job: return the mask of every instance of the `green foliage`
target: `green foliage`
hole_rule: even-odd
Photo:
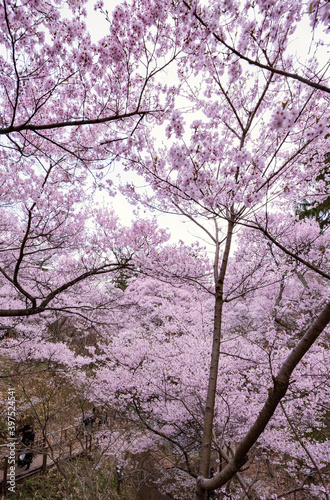
[[[122,251],[123,250],[119,249],[116,256],[117,258],[118,264],[122,264],[123,265],[122,270],[121,268],[117,277],[113,279],[113,283],[115,287],[120,289],[124,292],[128,286],[128,280],[137,274],[132,269],[125,266],[126,261],[126,257],[122,255]]]
[[[131,275],[124,270],[121,270],[118,277],[114,280],[114,283],[115,287],[120,289],[123,291],[125,291],[128,285],[128,281],[131,276]]]
[[[65,467],[68,478],[68,496],[66,495],[65,486],[65,481],[63,477],[54,467],[45,474],[37,474],[27,479],[16,483],[16,493],[7,495],[9,500],[62,500],[65,498],[72,500],[81,500],[82,496],[81,482],[83,476],[85,500],[95,500],[95,498],[101,498],[109,500],[132,500],[136,497],[129,485],[121,484],[120,493],[117,492],[117,484],[112,462],[104,463],[102,467],[96,470],[94,469],[93,474],[89,481],[84,481],[87,477],[86,467],[90,470],[93,468],[89,458],[85,457],[81,457],[75,459]],[[80,476],[80,481],[77,477]]]
[[[319,203],[317,201],[309,202],[305,202],[299,205],[297,212],[300,220],[307,218],[310,219],[315,219],[318,223],[321,229],[321,230],[325,230],[330,224],[330,194],[323,202]],[[329,172],[330,156],[330,152],[325,154],[324,165],[316,179],[316,181],[324,181],[326,186],[330,186],[330,182],[326,180],[326,176]]]
[[[21,482],[16,482],[16,493],[7,495],[9,500],[63,500],[64,496],[64,479],[58,474],[56,470],[51,470],[47,475],[37,475]]]

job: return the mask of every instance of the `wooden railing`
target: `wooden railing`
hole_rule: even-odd
[[[84,427],[81,425],[73,425],[63,429],[47,433],[47,435],[42,437],[37,436],[37,439],[31,448],[26,448],[18,441],[12,441],[8,444],[0,445],[0,490],[4,498],[9,492],[13,491],[12,487],[19,481],[33,474],[43,473],[49,468],[55,465],[57,461],[68,460],[81,454],[91,451],[93,439],[93,431],[100,428],[89,425]],[[25,466],[21,468],[18,467],[18,456],[24,453],[33,453],[33,460],[27,471]]]

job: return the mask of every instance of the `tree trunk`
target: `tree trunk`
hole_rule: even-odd
[[[213,341],[212,346],[211,361],[209,374],[208,389],[205,407],[202,444],[201,451],[201,456],[199,470],[199,475],[205,478],[209,477],[212,438],[214,414],[215,401],[218,373],[219,357],[221,338],[222,312],[223,310],[223,288],[232,239],[234,223],[231,219],[228,222],[226,243],[222,259],[220,271],[215,283],[215,298],[214,321]],[[207,500],[207,492],[201,489],[197,483],[194,500]],[[217,276],[217,270],[215,272]]]
[[[244,463],[248,452],[263,432],[287,390],[292,373],[297,365],[315,342],[326,327],[330,321],[330,301],[328,301],[319,315],[315,320],[296,346],[291,352],[282,365],[277,375],[273,381],[273,387],[269,388],[268,396],[255,421],[237,448],[234,456],[221,472],[217,474],[211,479],[207,479],[201,475],[197,479],[196,493],[194,500],[205,499],[203,495],[205,490],[213,490],[224,485],[237,473]]]

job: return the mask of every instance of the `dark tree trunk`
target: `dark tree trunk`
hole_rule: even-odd
[[[236,450],[234,456],[221,472],[212,478],[208,479],[200,473],[200,475],[197,479],[196,491],[194,500],[206,499],[205,492],[216,489],[226,484],[239,470],[245,462],[247,454],[263,432],[287,390],[292,373],[297,365],[315,342],[326,327],[330,321],[330,301],[328,301],[319,315],[284,362],[277,375],[274,379],[273,387],[269,388],[268,396],[254,423],[240,443]],[[326,498],[329,498],[327,494]]]
[[[199,471],[199,475],[205,478],[209,477],[210,462],[215,402],[218,373],[219,357],[221,338],[221,333],[223,306],[223,288],[232,239],[234,223],[231,219],[228,222],[226,243],[222,259],[219,275],[215,268],[216,283],[215,281],[215,296],[214,325],[213,338],[210,369],[208,385],[208,389],[205,407],[203,433]],[[207,492],[199,488],[199,485],[197,484],[195,495],[195,500],[207,500]]]

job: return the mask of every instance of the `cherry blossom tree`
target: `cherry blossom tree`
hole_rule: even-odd
[[[128,139],[144,116],[165,110],[169,103],[171,94],[166,85],[158,83],[157,93],[152,93],[150,84],[159,72],[178,56],[176,50],[160,63],[161,46],[156,45],[167,27],[158,22],[157,31],[152,35],[147,33],[157,14],[155,6],[134,19],[134,10],[131,16],[126,16],[122,7],[116,8],[108,36],[94,43],[86,28],[85,20],[86,14],[85,1],[69,1],[62,4],[55,1],[44,6],[37,2],[3,2],[0,13],[2,50],[1,57],[1,109],[0,133],[3,138],[1,163],[9,166],[21,159],[25,165],[37,158],[42,164],[60,156],[69,173],[78,162],[89,168],[93,166],[98,170],[116,154],[116,148],[111,148],[124,140],[126,148]]]
[[[132,453],[152,448],[166,441],[172,446],[169,454],[173,459],[173,448],[177,457],[176,467],[181,471],[171,493],[190,496],[192,485],[183,494],[182,469],[192,478],[196,477],[195,455],[202,442],[204,403],[207,392],[207,360],[211,353],[212,307],[211,295],[206,291],[184,287],[178,288],[144,279],[131,282],[123,296],[128,317],[124,317],[118,332],[108,343],[98,343],[102,350],[95,358],[96,367],[93,397],[112,408],[116,408],[135,425],[142,423],[147,431],[147,436],[142,434],[131,449]],[[294,261],[281,262],[281,253],[276,247],[271,255],[267,242],[249,229],[241,237],[242,247],[229,262],[227,285],[224,295],[223,326],[212,435],[212,451],[218,453],[223,464],[229,461],[228,449],[232,451],[253,425],[256,412],[260,411],[268,394],[268,390],[283,362],[299,345],[302,333],[317,314],[327,285],[310,271],[306,273],[298,268]],[[296,370],[294,380],[289,385],[282,411],[277,411],[268,427],[253,448],[244,469],[248,469],[254,462],[270,456],[291,474],[291,488],[306,490],[305,480],[311,469],[315,471],[318,487],[313,486],[316,497],[324,494],[325,477],[321,471],[328,461],[328,440],[321,436],[326,417],[329,382],[327,370],[327,351],[324,339],[316,342]],[[243,491],[253,493],[254,488],[248,475],[238,471],[237,476]],[[316,224],[301,224],[301,235],[306,241],[306,235],[313,239],[319,231]],[[270,495],[279,491],[275,488],[261,483],[262,487]],[[282,460],[285,455],[290,455],[290,463],[286,465]],[[319,240],[320,249],[326,240]],[[233,487],[230,494],[235,498]]]
[[[94,192],[103,188],[112,195],[112,179],[106,177],[109,166],[121,152],[130,148],[131,137],[144,118],[161,120],[173,97],[166,84],[155,81],[159,72],[177,57],[177,50],[166,52],[168,57],[160,58],[162,49],[157,40],[164,37],[165,27],[159,22],[155,33],[147,33],[157,14],[155,7],[144,13],[145,18],[124,15],[123,9],[118,7],[109,26],[109,35],[94,43],[86,28],[85,2],[49,2],[46,6],[36,2],[18,2],[4,1],[0,8],[1,35],[0,124],[1,146],[0,150],[2,235],[1,252],[2,301],[1,316],[14,318],[34,315],[49,310],[66,312],[81,309],[85,300],[86,311],[108,300],[97,283],[97,277],[110,273],[116,278],[123,268],[132,267],[132,248],[124,249],[125,230],[121,228],[115,215],[105,208],[96,206]],[[148,224],[140,224],[141,238],[147,238]],[[96,285],[93,293],[86,282]],[[132,231],[137,234],[139,230],[136,223]],[[154,232],[155,228],[152,222],[149,228]]]
[[[274,373],[269,392],[232,458],[224,469],[212,479],[208,479],[214,425],[214,416],[219,367],[219,356],[224,334],[224,310],[226,303],[261,287],[272,286],[266,272],[259,281],[258,268],[248,263],[240,269],[241,274],[233,284],[228,270],[233,242],[240,246],[240,227],[246,226],[262,233],[268,242],[265,250],[275,262],[285,262],[287,258],[300,274],[307,268],[326,280],[330,278],[327,268],[328,244],[317,246],[323,234],[315,235],[306,248],[300,239],[301,226],[293,212],[300,200],[312,199],[317,192],[321,202],[328,197],[325,181],[319,177],[320,165],[327,151],[326,137],[327,131],[328,89],[324,84],[328,67],[314,59],[305,63],[306,79],[294,72],[294,58],[290,50],[290,40],[304,13],[305,3],[285,5],[277,3],[249,2],[239,11],[235,2],[227,2],[223,7],[217,4],[200,7],[182,2],[176,5],[176,13],[182,36],[183,55],[178,64],[182,93],[199,116],[187,126],[183,114],[175,110],[166,130],[167,144],[162,147],[155,144],[152,131],[145,130],[146,152],[137,149],[130,163],[148,181],[155,194],[142,194],[130,184],[122,191],[151,208],[183,215],[196,223],[210,239],[215,248],[214,269],[214,291],[215,297],[213,342],[207,395],[205,399],[201,460],[195,498],[206,498],[206,491],[223,485],[238,472],[246,460],[246,455],[261,435],[287,391],[292,372],[329,322],[329,306],[323,294],[319,295],[318,307],[310,321],[301,331],[301,340]],[[329,10],[324,2],[306,9],[305,14],[313,17],[313,27]],[[214,221],[215,232],[210,229],[207,221]],[[314,8],[319,8],[323,15],[316,17]],[[252,70],[243,65],[245,61],[253,65]],[[237,293],[227,295],[229,286]],[[276,248],[280,250],[279,257],[274,257]]]
[[[273,75],[281,75],[288,79],[296,80],[310,87],[330,93],[330,89],[327,83],[326,73],[329,68],[328,63],[315,72],[313,66],[307,66],[301,61],[285,54],[288,42],[288,36],[294,33],[300,21],[307,18],[313,32],[319,25],[328,33],[330,14],[328,2],[322,0],[279,3],[275,1],[237,2],[232,0],[226,1],[221,5],[217,2],[211,2],[205,6],[184,0],[178,3],[180,16],[185,21],[181,24],[187,31],[191,29],[191,19],[194,28],[210,35],[212,42],[220,48],[226,59],[227,64],[235,66],[235,61],[245,62],[249,65],[266,71]],[[200,34],[195,32],[191,42],[197,41]],[[313,39],[310,46],[317,50],[317,44],[313,45]]]
[[[89,353],[95,364],[96,393],[110,404],[130,405],[148,430],[178,447],[185,461],[185,472],[195,477],[194,500],[206,499],[208,491],[221,488],[236,476],[246,497],[250,492],[241,470],[258,446],[297,458],[303,449],[305,463],[313,466],[319,477],[314,493],[328,498],[322,468],[327,459],[325,444],[308,441],[305,434],[321,428],[326,411],[321,402],[328,394],[326,369],[327,346],[321,334],[330,320],[326,293],[329,257],[328,236],[314,223],[299,221],[295,209],[303,202],[327,200],[327,180],[318,175],[327,150],[328,88],[327,79],[328,63],[317,60],[323,44],[318,31],[328,27],[329,7],[325,1],[210,2],[206,5],[181,1],[164,4],[157,0],[118,5],[109,21],[109,36],[94,44],[85,30],[83,4],[67,2],[72,11],[64,21],[55,2],[43,8],[36,1],[27,17],[25,4],[5,2],[1,11],[3,53],[1,133],[4,139],[1,155],[3,200],[3,231],[6,236],[2,265],[3,298],[16,306],[3,309],[3,316],[27,316],[49,311],[76,310],[80,315],[90,308],[95,316],[108,307],[109,295],[100,276],[114,272],[115,279],[122,269],[137,270],[174,286],[163,289],[150,280],[133,280],[121,295],[122,305],[117,321],[117,336],[100,327],[100,345]],[[92,208],[92,188],[106,186],[105,169],[115,158],[142,176],[152,188],[141,194],[131,182],[121,191],[135,203],[186,217],[198,226],[213,248],[213,284],[206,278],[207,266],[198,249],[166,245],[167,236],[149,221],[140,221],[130,230],[123,229],[107,209]],[[313,31],[309,59],[301,61],[290,48],[296,29],[307,18]],[[202,450],[198,473],[193,472],[187,449],[189,439]],[[209,479],[212,449],[227,463]],[[171,88],[158,77],[170,65],[178,71]],[[51,345],[42,337],[42,349],[35,354],[42,358]],[[235,441],[233,453],[228,457],[222,446]],[[86,363],[67,353],[66,363]],[[318,376],[321,382],[316,395],[312,391]],[[304,415],[306,393],[311,411]],[[10,184],[16,187],[13,209]],[[184,308],[189,296],[195,306]],[[95,176],[92,184],[87,175],[89,171]],[[23,347],[33,350],[33,341]]]

